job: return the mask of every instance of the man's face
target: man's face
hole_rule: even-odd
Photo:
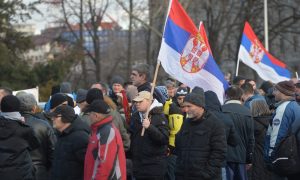
[[[149,106],[150,108],[151,102],[152,101],[145,99],[144,100],[136,102],[135,103],[137,111],[140,112],[145,113],[147,110]]]
[[[274,87],[273,94],[275,97],[275,101],[278,102],[285,99],[286,96],[277,89]]]
[[[174,97],[176,92],[176,88],[173,86],[167,86],[167,89],[168,95],[170,98]]]
[[[141,85],[145,82],[145,75],[141,75],[135,70],[133,70],[130,77],[133,85],[137,87]]]
[[[106,89],[100,84],[98,83],[96,83],[92,85],[91,88],[92,90],[92,88],[96,88],[102,91],[103,95],[106,95],[107,93]]]
[[[123,90],[123,86],[121,84],[115,83],[114,83],[112,88],[114,93],[119,93]]]
[[[65,126],[67,126],[65,125],[67,124],[62,122],[62,117],[60,114],[51,118],[53,123],[53,128],[54,128],[61,132],[63,131]]]
[[[188,118],[195,118],[195,120],[201,118],[204,112],[204,109],[201,107],[200,107],[188,102],[184,102],[183,105],[185,111],[186,111]]]
[[[183,104],[185,96],[178,96],[177,99],[177,103],[181,106],[183,106]]]
[[[95,112],[90,112],[89,114],[89,118],[90,124],[94,124],[94,123],[98,122],[99,114]]]
[[[252,81],[247,82],[252,85],[253,89],[256,90],[256,85],[255,81],[251,80]]]

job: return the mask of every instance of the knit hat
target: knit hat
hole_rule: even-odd
[[[78,89],[77,93],[76,102],[79,103],[80,103],[86,100],[86,96],[88,91],[84,89]]]
[[[51,116],[49,117],[54,117],[60,115],[62,116],[62,122],[67,123],[71,123],[76,117],[76,115],[74,109],[70,106],[66,105],[62,105],[62,106],[57,107],[53,112],[49,114]]]
[[[282,81],[278,83],[275,86],[275,88],[281,92],[282,93],[288,96],[294,96],[295,94],[296,88],[292,81]]]
[[[61,82],[60,89],[60,93],[67,93],[71,94],[72,92],[71,83],[69,82],[63,82],[62,84]]]
[[[103,100],[103,94],[101,90],[96,88],[91,88],[93,89],[89,89],[86,96],[86,101],[89,105],[90,104],[95,100],[99,100],[97,99]]]
[[[188,93],[184,99],[184,102],[188,102],[200,107],[205,107],[205,100],[204,91],[203,89],[199,87],[195,87],[189,95]]]
[[[119,84],[124,85],[124,81],[125,82],[123,78],[120,76],[114,76],[112,79],[111,83],[112,85],[115,84]]]
[[[15,96],[19,99],[20,103],[20,111],[23,112],[28,112],[32,111],[33,107],[37,105],[37,101],[36,101],[34,96],[32,94],[24,92],[25,93],[20,93]]]
[[[110,108],[103,100],[97,99],[99,100],[95,100],[89,105],[88,106],[85,112],[85,113],[94,112],[103,114],[107,114],[110,113]]]
[[[176,97],[181,96],[186,96],[188,93],[188,89],[185,87],[179,87],[176,92],[176,96],[175,94]]]
[[[8,96],[4,96],[1,101],[1,111],[4,112],[19,112],[20,110],[20,102],[17,97],[16,97],[13,95],[6,95]]]
[[[55,94],[51,97],[50,102],[50,109],[52,109],[58,106],[63,103],[63,102],[68,101],[67,96],[67,95],[60,93],[56,93],[58,94]]]

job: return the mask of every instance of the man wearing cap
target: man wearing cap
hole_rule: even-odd
[[[1,104],[0,123],[0,178],[4,180],[34,179],[34,170],[31,158],[29,152],[35,149],[39,146],[39,142],[35,135],[33,130],[29,126],[24,123],[24,119],[19,112],[20,108],[20,102],[15,96],[11,95],[7,95],[2,98]]]
[[[58,131],[58,138],[57,142],[55,146],[53,163],[51,175],[51,179],[59,180],[72,179],[83,179],[84,169],[84,160],[89,137],[89,129],[88,125],[81,120],[75,113],[73,107],[66,105],[61,105],[55,108],[55,109],[50,115],[52,118],[53,123],[53,127]]]
[[[146,91],[141,91],[133,100],[138,111],[133,114],[131,119],[132,125],[130,128],[131,136],[131,149],[133,165],[133,175],[137,180],[142,179],[154,179],[159,180],[164,178],[167,168],[167,149],[169,133],[168,129],[167,120],[163,112],[163,105],[155,99],[153,100],[150,92]],[[145,114],[149,108],[150,111],[148,117],[145,117]],[[143,136],[141,136],[142,128],[146,128]]]
[[[271,163],[275,160],[274,158],[276,151],[274,151],[281,141],[281,140],[287,136],[289,131],[293,133],[297,132],[300,127],[300,107],[295,100],[295,91],[296,89],[292,81],[283,81],[276,84],[274,88],[273,93],[275,97],[276,105],[275,114],[273,115],[273,119],[268,128],[266,137],[265,146],[265,158],[267,159],[267,163]],[[292,175],[287,179],[299,179],[300,173],[296,174]],[[299,132],[296,136],[298,147],[298,151],[299,153],[300,136]],[[282,161],[284,164],[284,160],[279,160]],[[300,166],[298,171],[300,172]]]
[[[175,145],[175,151],[177,155],[175,175],[177,180],[188,180],[221,179],[221,168],[225,159],[226,153],[226,138],[224,124],[205,108],[205,98],[203,88],[195,87],[192,92],[185,97],[183,105],[187,111],[186,110],[188,118],[184,122],[180,131],[176,134]]]
[[[126,180],[126,163],[125,154],[124,150],[121,136],[118,130],[112,122],[113,117],[109,114],[110,112],[110,107],[102,100],[94,100],[88,107],[86,111],[89,115],[91,123],[91,128],[92,132],[90,138],[88,147],[85,159],[84,178],[86,180],[96,179],[97,180],[111,179]]]

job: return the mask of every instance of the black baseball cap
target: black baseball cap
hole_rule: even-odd
[[[110,108],[105,101],[98,99],[99,100],[95,100],[89,105],[88,105],[86,110],[85,113],[94,112],[103,114],[107,114],[110,113]]]
[[[54,111],[49,114],[51,118],[52,117],[53,117],[61,115],[64,123],[71,123],[76,117],[75,111],[74,110],[71,106],[67,105],[61,105],[57,107]]]

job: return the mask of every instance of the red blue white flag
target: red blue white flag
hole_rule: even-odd
[[[285,64],[271,55],[264,47],[260,41],[258,39],[253,30],[248,22],[246,22],[245,25],[244,29],[238,57],[240,61],[241,61],[248,66],[255,70],[260,77],[264,80],[268,80],[274,83],[277,83],[281,81],[288,80],[291,78],[291,74],[287,68],[286,64]]]
[[[206,91],[210,90],[216,93],[221,103],[224,103],[224,95],[225,91],[228,87],[228,83],[225,79],[223,74],[220,70],[213,57],[205,31],[203,23],[200,22],[199,30],[197,29],[193,22],[178,1],[179,0],[171,0],[167,17],[165,27],[158,59],[166,72],[173,77],[192,88],[196,86],[202,87]]]

